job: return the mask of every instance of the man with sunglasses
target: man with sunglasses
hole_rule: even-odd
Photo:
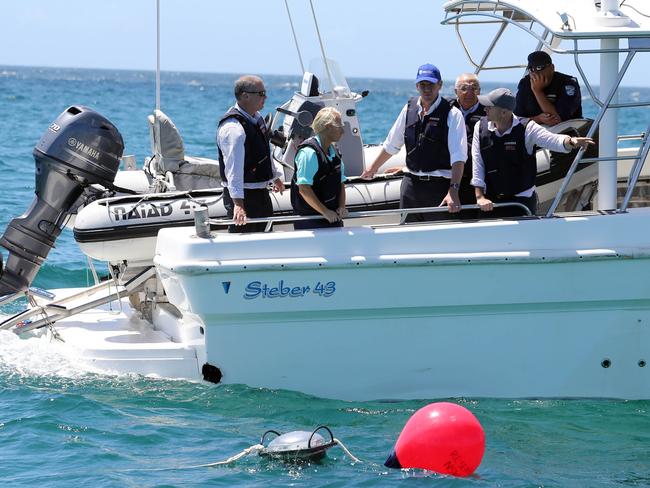
[[[475,192],[474,188],[470,183],[472,176],[472,162],[471,147],[475,124],[480,120],[480,118],[486,115],[485,108],[479,101],[478,97],[481,91],[480,84],[478,78],[475,74],[465,73],[458,76],[455,83],[455,90],[456,98],[450,102],[452,106],[458,108],[461,112],[465,122],[468,147],[468,157],[465,166],[459,192],[460,201],[462,205],[475,204]],[[468,217],[476,215],[474,211],[462,211]]]
[[[556,125],[562,121],[582,117],[581,96],[580,87],[576,78],[556,71],[549,54],[543,51],[535,51],[528,55],[528,74],[520,80],[516,97],[515,113],[521,117],[528,117],[537,123],[549,126]]]
[[[247,217],[254,218],[270,217],[274,212],[268,188],[271,183],[274,191],[284,191],[282,168],[271,157],[269,142],[269,131],[259,111],[264,107],[266,92],[262,78],[248,74],[236,80],[234,87],[236,102],[220,119],[217,132],[217,143],[223,190],[223,202],[227,212],[227,216],[235,221],[235,225],[229,227],[229,232],[264,232],[265,224],[246,224]]]
[[[397,154],[402,146],[406,145],[406,163],[408,170],[402,181],[400,191],[400,208],[432,207],[447,206],[449,213],[438,212],[423,214],[412,213],[407,216],[406,222],[449,219],[460,210],[459,188],[467,156],[467,140],[464,120],[461,112],[440,95],[442,84],[440,71],[433,64],[425,64],[419,67],[415,81],[419,97],[412,97],[404,107],[392,127],[379,154],[369,168],[362,173],[361,178],[371,179],[377,171],[392,155]]]

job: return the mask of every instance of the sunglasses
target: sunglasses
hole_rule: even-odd
[[[260,91],[245,91],[245,93],[253,94],[257,94],[261,97],[265,97],[267,96],[267,92],[264,90]]]
[[[471,91],[476,92],[480,90],[480,87],[477,85],[472,84],[468,85],[461,85],[456,88],[459,92],[465,93]]]
[[[529,69],[532,72],[539,72],[545,69],[548,65],[549,64],[545,64],[541,65],[533,66],[529,67]]]

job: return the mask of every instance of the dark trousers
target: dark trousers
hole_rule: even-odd
[[[314,215],[314,219],[310,220],[300,221],[294,222],[294,230],[301,230],[321,228],[331,228],[342,227],[344,226],[343,221],[338,221],[333,223],[329,223],[326,219],[315,216]]]
[[[462,206],[469,205],[476,205],[475,187],[469,184],[470,179],[464,178],[460,182],[459,197]],[[456,214],[456,218],[465,219],[477,219],[481,217],[481,211],[477,209],[463,209],[460,213]]]
[[[261,189],[244,189],[244,209],[248,218],[261,218],[273,216],[273,205],[267,188]],[[241,233],[264,232],[267,223],[256,223],[254,224],[248,224],[241,226],[232,225],[227,229],[231,233]],[[229,219],[233,219],[234,203],[226,187],[223,191],[223,202]]]
[[[533,216],[536,215],[538,202],[538,198],[535,191],[531,197],[522,197],[502,195],[494,196],[487,195],[487,198],[491,200],[494,203],[499,203],[516,202],[525,205],[530,211]],[[496,208],[489,212],[480,212],[482,218],[524,216],[525,214],[521,208],[513,206],[507,206],[505,207]]]
[[[400,208],[434,207],[438,207],[449,191],[450,180],[443,177],[432,177],[425,179],[407,173],[402,180],[400,191]],[[440,212],[420,213],[412,213],[407,216],[406,222],[416,222],[446,220],[457,219],[459,214],[452,214],[447,211],[445,206],[445,210]]]

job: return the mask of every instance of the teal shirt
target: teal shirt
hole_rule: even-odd
[[[299,150],[296,155],[294,160],[297,168],[296,172],[297,184],[313,185],[313,179],[318,169],[318,161],[316,153],[314,149],[306,147]],[[334,158],[335,154],[334,148],[331,145],[328,149],[328,158],[330,161]],[[344,172],[344,165],[341,161],[341,182],[344,182],[346,178]],[[318,135],[315,138],[318,142],[321,146],[321,141]]]

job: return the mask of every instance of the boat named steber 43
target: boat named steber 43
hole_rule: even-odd
[[[161,230],[155,263],[170,300],[185,314],[196,316],[205,324],[206,361],[220,369],[225,382],[297,390],[321,396],[351,399],[474,396],[519,397],[603,397],[646,398],[650,391],[650,375],[644,365],[650,354],[650,286],[646,278],[650,269],[650,231],[644,223],[650,216],[650,209],[641,209],[622,215],[582,214],[551,219],[440,224],[276,233],[257,237],[216,233],[210,240],[197,237],[193,229]],[[626,236],[628,225],[638,229],[634,236]]]

